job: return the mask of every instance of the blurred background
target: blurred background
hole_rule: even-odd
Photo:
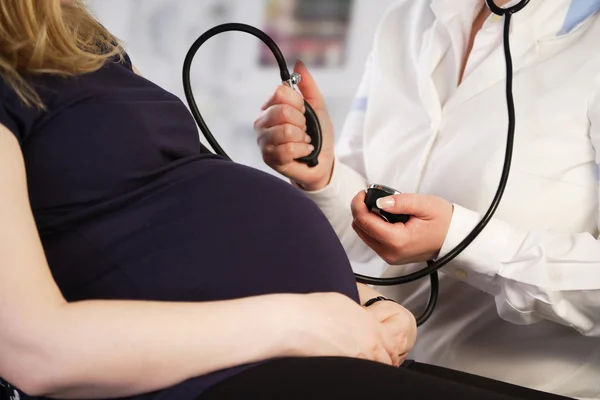
[[[379,20],[394,0],[88,0],[89,7],[102,23],[123,41],[133,61],[145,77],[178,96],[186,103],[182,82],[182,65],[190,46],[202,33],[216,25],[228,22],[239,22],[252,25],[268,33],[280,47],[291,70],[297,58],[303,60],[315,78],[326,99],[338,135],[359,84]],[[259,39],[243,32],[227,32],[214,37],[199,49],[194,60],[191,77],[196,101],[209,127],[225,151],[236,161],[275,174],[263,164],[256,142],[253,123],[262,105],[280,82],[273,55]]]

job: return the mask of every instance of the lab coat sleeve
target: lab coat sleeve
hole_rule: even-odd
[[[363,133],[368,103],[369,79],[371,62],[369,57],[362,79],[350,111],[344,124],[341,134],[336,140],[336,155],[332,177],[329,185],[319,191],[305,191],[306,195],[314,201],[326,216],[333,227],[351,261],[360,263],[369,261],[377,256],[365,243],[361,241],[352,228],[351,201],[359,192],[366,189],[367,184],[363,153]]]
[[[519,230],[500,220],[493,219],[465,251],[445,267],[443,271],[494,296],[499,315],[504,319],[516,324],[532,324],[541,320],[550,320],[573,328],[587,336],[600,336],[600,241],[590,233],[560,234],[545,230]],[[440,257],[446,254],[467,236],[483,215],[456,205],[446,240],[440,253]],[[591,103],[589,114],[591,125],[591,140],[596,152],[596,163],[600,165],[600,94]]]

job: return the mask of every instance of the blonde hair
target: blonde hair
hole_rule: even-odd
[[[117,56],[121,59],[123,51],[118,39],[108,32],[88,11],[82,0],[75,0],[71,5],[61,5],[60,0],[0,0],[0,76],[16,93],[27,106],[45,107],[28,78],[45,74],[50,74],[66,77],[95,71],[102,67],[109,59]]]

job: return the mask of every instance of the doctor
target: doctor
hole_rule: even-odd
[[[600,0],[533,0],[513,18],[510,37],[514,66],[514,90],[517,123],[512,168],[506,192],[494,219],[471,245],[440,273],[440,301],[431,319],[422,326],[411,358],[545,391],[583,399],[600,399],[600,245],[598,238],[598,189],[600,148]],[[318,167],[310,169],[292,159],[309,154],[312,149],[307,137],[301,96],[285,86],[279,87],[264,106],[254,125],[265,162],[290,180],[316,202],[331,222],[353,262],[385,267],[384,277],[403,275],[423,267],[422,262],[446,254],[468,234],[486,211],[498,185],[504,158],[508,122],[505,92],[505,63],[502,48],[503,19],[492,15],[482,0],[413,0],[398,2],[382,19],[358,95],[334,150],[334,132],[320,91],[303,64],[298,63],[295,69],[304,77],[299,89],[317,112],[324,130],[324,146]],[[368,212],[363,204],[365,187],[371,183],[382,183],[408,194],[383,199],[379,205],[392,212],[414,215],[406,225],[390,225]],[[430,290],[428,278],[409,285],[378,289],[420,315]],[[499,5],[513,5],[517,1],[495,1]]]

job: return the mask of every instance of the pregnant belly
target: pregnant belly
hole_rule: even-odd
[[[285,182],[260,171],[220,160],[208,159],[185,165],[185,171],[177,171],[179,177],[120,209],[87,222],[68,234],[47,242],[45,246],[55,278],[68,300],[112,298],[184,301],[204,301],[236,298],[269,293],[302,293],[332,291],[343,293],[354,299],[358,299],[351,267],[337,236],[322,213],[311,200]]]

